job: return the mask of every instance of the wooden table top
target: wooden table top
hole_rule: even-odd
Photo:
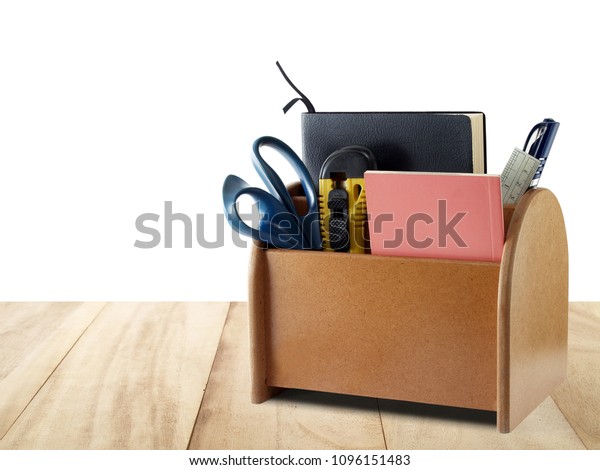
[[[568,379],[513,432],[501,435],[495,428],[495,413],[296,390],[289,390],[261,405],[251,405],[246,303],[117,303],[0,303],[0,449],[424,449],[600,449],[600,303],[571,303],[569,315],[569,356]]]

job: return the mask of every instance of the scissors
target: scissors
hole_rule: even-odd
[[[306,167],[294,151],[285,143],[275,137],[266,136],[256,139],[253,145],[252,163],[255,169],[266,186],[268,191],[256,187],[252,187],[244,180],[234,175],[228,175],[223,184],[223,199],[226,216],[230,226],[241,234],[263,242],[272,247],[288,249],[309,249],[318,250],[322,249],[322,241],[320,233],[318,199],[311,177]],[[259,151],[264,146],[275,149],[291,166],[299,177],[306,197],[309,212],[301,217],[295,208],[291,195],[277,173],[266,162]],[[262,216],[256,229],[243,222],[238,212],[237,201],[243,194],[251,197],[258,206],[258,211]]]

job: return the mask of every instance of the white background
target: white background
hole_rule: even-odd
[[[300,152],[300,103],[284,116],[281,109],[294,95],[274,65],[278,59],[297,86],[309,96],[318,111],[387,111],[482,110],[487,116],[488,172],[500,174],[513,148],[522,145],[531,126],[549,116],[562,123],[540,184],[553,190],[561,202],[567,225],[570,253],[570,300],[598,300],[598,198],[600,175],[598,136],[599,83],[598,50],[600,35],[593,2],[575,1],[370,1],[233,2],[123,1],[3,2],[0,7],[0,300],[245,300],[248,250],[233,246],[229,226],[224,227],[227,242],[221,249],[183,248],[183,229],[175,226],[175,248],[136,249],[135,239],[149,239],[135,230],[135,218],[146,211],[164,215],[164,201],[173,201],[173,210],[190,215],[205,214],[207,239],[216,239],[217,214],[222,213],[221,186],[226,174],[233,173],[260,185],[249,159],[252,140],[266,134],[277,136]]]

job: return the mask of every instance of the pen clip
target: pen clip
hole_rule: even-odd
[[[532,136],[533,136],[534,132],[538,131],[535,139],[530,148],[530,150],[537,141],[544,135],[546,131],[548,126],[548,122],[542,122],[537,124],[533,127],[528,135],[523,147],[523,151],[537,158],[537,155],[534,155],[534,153],[537,153],[537,147],[533,153],[528,152],[527,148]]]

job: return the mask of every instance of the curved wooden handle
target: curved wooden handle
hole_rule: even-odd
[[[546,189],[536,189],[526,192],[514,210],[507,232],[500,272],[498,302],[498,427],[500,432],[510,432],[553,391],[566,377],[567,352],[568,278],[568,247],[563,215],[558,201],[552,192]]]

